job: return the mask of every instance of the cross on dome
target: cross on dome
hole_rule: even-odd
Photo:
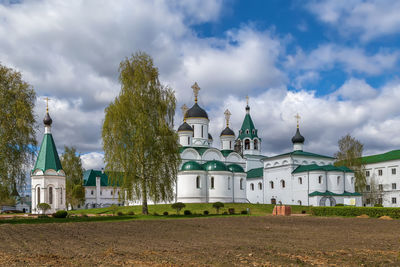
[[[229,127],[229,122],[231,114],[232,115],[228,109],[226,109],[226,111],[224,113],[226,121],[226,126]]]
[[[297,113],[294,117],[296,118],[297,122],[297,128],[299,128],[299,122],[301,118],[299,114]]]
[[[51,100],[50,98],[46,97],[44,99],[46,102],[46,110],[47,114],[49,110],[48,107],[48,101]]]
[[[183,104],[181,108],[183,115],[183,120],[186,121],[186,120],[185,116],[187,111],[188,111],[188,108],[185,103],[184,106]]]
[[[249,96],[247,94],[246,99],[246,103],[248,107],[249,104]]]
[[[200,87],[198,85],[196,81],[191,87],[193,90],[195,98],[195,103],[197,103],[198,99],[198,92],[200,91]]]

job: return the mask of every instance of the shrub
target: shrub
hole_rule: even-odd
[[[171,208],[176,210],[177,212],[177,214],[179,214],[181,209],[182,209],[187,206],[183,203],[181,202],[177,202],[173,204],[172,203]]]
[[[344,206],[344,204],[340,203],[339,203],[334,206]]]
[[[306,210],[302,210],[301,212],[302,214],[306,214]]]
[[[224,215],[228,215],[228,213],[229,212],[225,211],[221,214]]]
[[[119,216],[123,216],[124,215],[123,212],[119,211],[120,212],[117,212],[118,217]]]
[[[170,214],[166,211],[164,212],[163,213],[164,216],[168,216]]]
[[[233,208],[229,208],[228,210],[229,214],[235,214],[235,209]]]
[[[47,211],[51,209],[51,206],[49,204],[45,203],[40,203],[37,205],[37,209],[40,211],[41,211],[42,214],[46,214]]]
[[[383,207],[383,205],[381,204],[374,204],[374,207]]]
[[[39,214],[38,217],[40,219],[47,218],[49,217],[45,214]]]
[[[209,213],[209,211],[208,210],[204,210],[203,213],[204,215],[208,215]]]
[[[130,215],[134,215],[136,214],[132,211],[130,211],[126,214]]]
[[[214,203],[213,204],[213,208],[215,208],[217,213],[218,215],[219,213],[219,209],[225,206],[224,205],[222,202],[216,202]]]
[[[184,213],[184,215],[192,215],[192,212],[189,210],[185,210]]]
[[[89,216],[85,213],[81,213],[81,217],[87,218]]]
[[[241,214],[247,214],[247,210],[243,210],[242,209]]]
[[[110,206],[110,210],[114,216],[117,214],[118,207],[116,207],[118,206],[114,204]]]
[[[159,216],[159,215],[156,211],[155,213],[154,211],[153,216]]]
[[[68,212],[64,210],[60,210],[55,213],[53,215],[54,218],[66,218],[68,214]]]
[[[340,207],[312,207],[311,210],[312,215],[317,216],[336,216],[353,217],[363,215],[363,214],[376,218],[383,216],[389,216],[394,219],[400,219],[400,208],[392,208],[370,207],[362,207],[342,206],[344,207],[338,206]]]

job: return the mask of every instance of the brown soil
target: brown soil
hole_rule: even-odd
[[[400,220],[389,221],[373,219],[365,220],[353,218],[284,217],[264,216],[266,217],[243,217],[205,218],[112,222],[14,225],[0,224],[0,266],[60,266],[110,266],[133,265],[137,266],[158,265],[174,265],[187,266],[210,265],[227,266],[238,265],[261,266],[297,266],[301,265],[346,266],[399,266]]]

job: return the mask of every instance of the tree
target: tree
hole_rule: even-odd
[[[66,175],[66,200],[67,206],[71,206],[72,210],[74,206],[84,203],[85,199],[85,190],[83,186],[83,170],[80,155],[77,154],[75,147],[70,147],[64,146],[64,152],[61,158],[61,162],[63,167],[63,169]]]
[[[37,209],[40,211],[41,211],[42,214],[46,214],[48,210],[52,209],[51,208],[49,204],[45,203],[40,203],[37,205]]]
[[[336,159],[335,166],[343,165],[355,171],[355,189],[357,192],[361,192],[365,191],[366,181],[366,177],[364,171],[364,167],[362,163],[363,144],[357,140],[349,134],[338,140],[339,151],[335,155]]]
[[[142,199],[142,214],[148,214],[147,200],[151,199],[156,202],[173,200],[173,185],[176,181],[180,158],[177,133],[173,130],[173,122],[176,104],[175,96],[172,89],[161,84],[158,78],[158,69],[154,67],[152,58],[147,54],[139,52],[124,60],[120,63],[119,78],[121,85],[121,91],[115,99],[105,110],[105,117],[102,130],[104,157],[107,175],[114,184],[119,183],[123,189],[124,199]]]
[[[177,212],[178,215],[180,211],[181,210],[187,206],[183,203],[181,202],[175,202],[177,203],[173,203],[171,206],[171,208],[176,210]]]
[[[22,76],[19,72],[0,64],[0,160],[0,205],[10,202],[10,196],[15,184],[20,189],[25,183],[27,174],[26,171],[33,161],[34,153],[34,149],[37,145],[35,134],[35,120],[33,111],[36,99],[36,95],[31,85],[22,80]]]
[[[217,213],[218,215],[219,213],[220,208],[224,207],[224,204],[221,202],[217,202],[213,203],[213,208],[215,208]]]

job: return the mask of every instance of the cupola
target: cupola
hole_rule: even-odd
[[[298,113],[295,117],[297,120],[297,127],[295,135],[292,138],[293,147],[294,151],[302,151],[303,149],[303,145],[305,141],[305,139],[300,133],[299,127],[299,123],[300,117]]]

